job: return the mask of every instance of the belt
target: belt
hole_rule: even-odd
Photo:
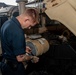
[[[10,60],[3,58],[2,62],[5,63],[16,63],[14,64],[18,63],[17,64],[19,63],[16,61]]]
[[[7,64],[11,69],[12,70],[17,70],[18,66],[19,63],[17,61],[13,61],[9,60],[3,58],[2,62],[5,64]]]

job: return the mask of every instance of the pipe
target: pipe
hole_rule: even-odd
[[[26,0],[17,0],[15,1],[19,4],[18,8],[19,6],[19,14],[23,13],[25,9],[25,3],[29,2]]]

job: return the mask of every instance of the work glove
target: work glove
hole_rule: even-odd
[[[35,56],[32,56],[31,62],[33,63],[37,63],[39,61],[39,57]]]

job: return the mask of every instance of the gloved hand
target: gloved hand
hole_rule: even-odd
[[[37,63],[39,61],[39,57],[35,56],[32,56],[31,62],[33,63]]]
[[[39,57],[35,56],[30,56],[31,58],[31,62],[33,63],[37,63],[39,61]],[[29,55],[27,56],[31,55],[32,52],[30,47],[26,46],[26,55]]]

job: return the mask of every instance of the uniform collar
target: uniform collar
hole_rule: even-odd
[[[22,29],[21,25],[18,20],[14,17],[10,18]]]

